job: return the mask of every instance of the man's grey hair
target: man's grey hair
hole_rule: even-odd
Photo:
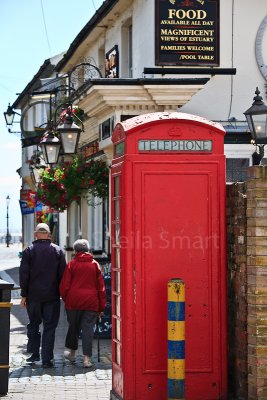
[[[88,240],[83,239],[79,239],[74,242],[73,247],[75,252],[89,252],[89,248],[90,248]]]

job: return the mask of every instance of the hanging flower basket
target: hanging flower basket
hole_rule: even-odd
[[[51,168],[47,168],[42,174],[37,189],[37,197],[39,201],[57,211],[61,212],[68,208],[73,201],[79,201],[84,194],[90,204],[96,204],[89,201],[89,198],[98,198],[102,200],[108,196],[108,182],[109,170],[106,162],[99,160],[86,160],[81,157],[77,157],[71,162],[64,162]]]
[[[75,122],[79,124],[83,120],[84,114],[84,110],[78,107],[79,106],[74,106],[70,107],[70,106],[65,109],[61,111],[60,116],[60,120],[62,124],[65,120],[66,115],[67,115],[71,114],[75,121]]]

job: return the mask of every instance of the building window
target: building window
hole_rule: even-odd
[[[99,251],[99,250],[103,251],[103,246],[104,248],[103,241],[103,203],[101,203],[97,204],[97,201],[100,199],[95,198],[96,206],[92,207],[88,207],[88,223],[89,227],[88,232],[90,247],[93,251]]]
[[[133,76],[133,68],[132,59],[133,61],[132,52],[132,25],[130,25],[128,29],[128,57],[129,63],[128,67],[129,73],[128,71],[129,78],[132,78]]]
[[[138,115],[121,115],[121,119],[120,117],[121,122],[126,121],[126,120],[137,116]]]
[[[226,181],[229,182],[243,182],[247,180],[247,170],[249,166],[249,158],[227,158],[226,161]]]
[[[105,55],[104,46],[103,48],[99,48],[98,55],[99,69],[101,72],[102,76],[105,76]]]
[[[110,254],[110,240],[109,217],[110,219],[109,210],[109,198],[108,198],[103,201],[103,247],[104,251],[108,254]]]
[[[114,128],[114,119],[113,117],[108,119],[101,124],[100,125],[100,141],[103,140],[104,140],[110,137],[112,132]]]
[[[110,254],[110,242],[109,219],[109,199],[100,200],[99,198],[92,198],[91,196],[90,200],[95,201],[96,205],[88,207],[88,238],[92,251]]]
[[[69,231],[69,244],[72,248],[73,243],[79,238],[79,233],[80,229],[79,225],[80,217],[80,211],[77,202],[72,202],[70,206],[68,211],[69,215],[68,217],[69,219],[68,229]]]
[[[132,52],[133,54],[132,45],[132,19],[130,18],[126,20],[121,29],[121,62],[120,69],[121,77],[124,78],[132,78],[133,76],[133,57]]]

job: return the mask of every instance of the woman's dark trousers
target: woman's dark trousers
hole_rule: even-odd
[[[94,331],[94,327],[97,321],[98,313],[93,311],[77,310],[66,310],[69,326],[68,331],[66,337],[65,346],[70,349],[74,350],[78,350],[78,339],[82,329],[82,345],[83,355],[92,356],[92,347]]]

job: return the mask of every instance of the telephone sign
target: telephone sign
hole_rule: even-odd
[[[138,147],[139,151],[173,151],[177,152],[188,151],[211,152],[212,150],[212,140],[139,140]]]

